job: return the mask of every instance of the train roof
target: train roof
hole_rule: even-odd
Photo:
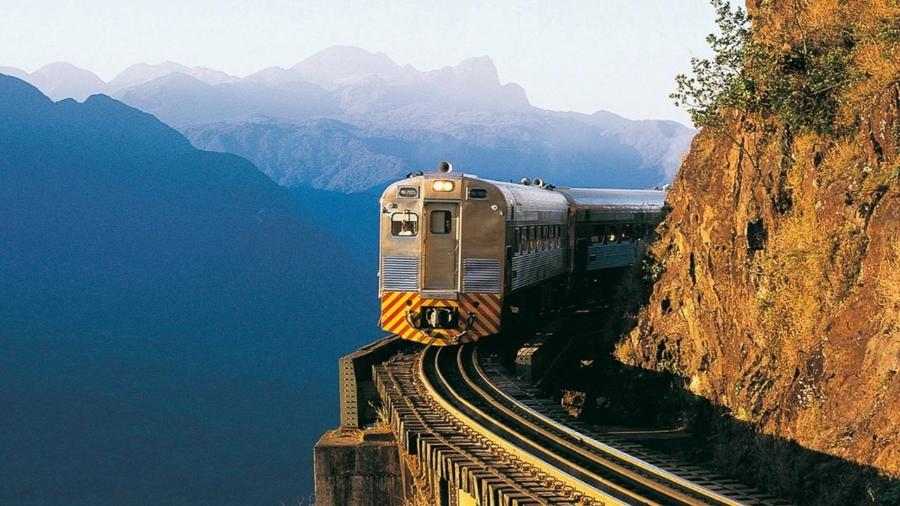
[[[555,191],[566,195],[569,201],[577,207],[601,207],[606,206],[619,207],[663,208],[667,192],[663,190],[602,189],[584,188],[556,188]]]
[[[573,205],[579,208],[592,208],[603,207],[621,209],[632,209],[655,210],[663,207],[667,192],[662,190],[606,189],[554,187],[540,187],[511,182],[506,182],[480,178],[476,175],[459,172],[444,173],[436,172],[427,172],[423,174],[417,174],[391,184],[385,189],[385,196],[390,188],[419,179],[445,179],[479,181],[499,190],[510,207],[525,206],[532,209],[538,208],[544,210],[557,209],[561,206]]]

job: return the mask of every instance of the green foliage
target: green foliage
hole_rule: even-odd
[[[642,284],[645,290],[650,291],[655,283],[660,279],[665,270],[665,266],[652,255],[648,253],[642,261],[641,278]]]
[[[681,74],[676,77],[676,91],[670,95],[676,105],[685,107],[697,127],[713,125],[720,121],[722,112],[732,110],[747,113],[772,114],[792,131],[810,130],[819,133],[831,133],[840,104],[840,92],[855,79],[862,77],[850,71],[851,53],[854,43],[850,32],[806,34],[800,29],[800,37],[793,39],[783,32],[780,39],[772,42],[757,40],[751,26],[751,18],[740,8],[732,10],[727,0],[710,0],[717,14],[716,23],[720,34],[709,34],[707,41],[715,54],[712,59],[692,58],[692,76]]]
[[[759,61],[759,68],[765,72],[759,78],[767,81],[768,89],[766,96],[768,108],[793,131],[807,129],[820,133],[827,133],[831,132],[840,102],[838,91],[853,78],[848,69],[850,55],[846,48],[840,45],[823,44],[810,47],[793,47],[773,61]]]
[[[714,52],[713,59],[691,58],[692,76],[680,74],[676,77],[676,91],[669,95],[677,106],[685,107],[690,114],[694,124],[699,127],[714,124],[719,120],[721,111],[727,108],[743,108],[752,100],[754,91],[751,81],[747,79],[742,72],[743,64],[746,58],[745,53],[750,46],[751,37],[749,16],[740,8],[732,11],[727,0],[710,0],[716,12],[716,23],[720,33],[707,35],[706,40]]]

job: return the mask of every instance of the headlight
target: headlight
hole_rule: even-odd
[[[454,184],[452,181],[442,180],[435,180],[432,184],[432,189],[437,192],[451,192],[454,188]]]

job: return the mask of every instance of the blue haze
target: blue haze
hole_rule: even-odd
[[[375,336],[374,271],[365,268],[345,240],[314,224],[300,200],[270,181],[250,163],[234,155],[198,151],[182,136],[153,117],[102,95],[80,103],[70,100],[53,103],[28,83],[0,75],[0,379],[0,504],[291,504],[311,493],[310,447],[321,431],[336,424],[336,357]]]

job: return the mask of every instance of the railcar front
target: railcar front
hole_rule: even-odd
[[[381,303],[380,325],[383,330],[409,340],[435,345],[446,345],[468,342],[499,332],[501,322],[507,203],[503,193],[491,182],[463,174],[440,172],[410,177],[388,186],[381,198],[379,294]]]

